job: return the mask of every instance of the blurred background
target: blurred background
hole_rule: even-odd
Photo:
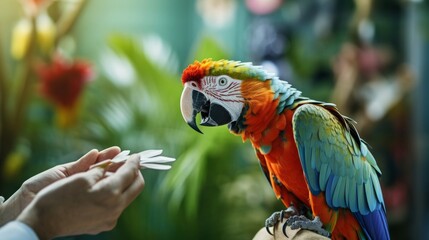
[[[7,198],[17,190],[24,180],[49,167],[75,160],[92,148],[102,149],[114,145],[136,152],[147,149],[163,149],[165,155],[178,158],[169,172],[143,170],[146,186],[143,192],[124,213],[113,231],[94,236],[70,237],[66,239],[251,239],[273,211],[283,209],[262,174],[250,143],[242,143],[241,138],[231,135],[226,128],[204,128],[205,135],[196,134],[182,119],[179,108],[181,89],[180,74],[189,63],[208,57],[250,61],[262,65],[299,89],[308,97],[336,103],[342,113],[355,119],[361,135],[370,145],[383,174],[381,179],[392,239],[429,239],[428,230],[429,172],[429,110],[426,92],[429,88],[429,4],[422,0],[193,0],[179,1],[157,0],[0,0],[0,194]]]

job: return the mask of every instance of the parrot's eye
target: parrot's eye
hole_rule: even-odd
[[[221,77],[220,79],[219,77],[218,83],[219,81],[219,86],[225,86],[227,83],[227,79],[225,77]]]

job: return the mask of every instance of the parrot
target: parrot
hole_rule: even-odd
[[[264,223],[270,234],[269,227],[275,226],[286,217],[286,223],[283,227],[283,232],[286,236],[285,226],[306,229],[334,239],[390,239],[386,215],[386,211],[379,179],[381,171],[369,149],[369,145],[361,138],[355,126],[356,122],[350,118],[341,114],[335,104],[315,100],[302,96],[301,92],[288,83],[262,67],[251,63],[231,60],[214,60],[210,58],[193,62],[183,70],[182,79],[183,89],[180,100],[180,109],[185,122],[197,132],[202,133],[196,122],[196,118],[199,113],[201,120],[200,125],[210,127],[227,125],[230,132],[241,137],[243,142],[250,141],[253,147],[263,172],[268,180],[277,198],[284,204],[287,209],[273,213]]]

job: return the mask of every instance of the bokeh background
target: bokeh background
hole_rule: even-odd
[[[230,134],[226,127],[212,129],[204,128],[205,135],[200,135],[187,126],[182,119],[179,108],[181,71],[190,63],[207,57],[250,61],[262,65],[299,89],[308,97],[336,103],[343,113],[355,119],[361,135],[370,145],[383,174],[381,179],[392,239],[428,239],[429,164],[429,107],[426,93],[429,89],[429,4],[422,0],[188,0],[179,1],[158,0],[0,0],[0,193],[7,198],[28,178],[43,170],[61,163],[72,161],[93,148],[101,149],[114,145],[136,152],[147,149],[163,149],[166,155],[178,158],[169,172],[143,170],[146,186],[143,192],[123,214],[114,230],[94,236],[69,237],[63,239],[251,239],[272,212],[283,208],[264,178],[250,144]]]

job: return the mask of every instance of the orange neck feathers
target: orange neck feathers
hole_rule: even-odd
[[[277,114],[276,113],[277,108],[279,100],[274,98],[274,93],[271,89],[271,81],[247,80],[242,82],[242,94],[248,105],[248,109],[244,118],[244,125],[246,126],[245,131],[241,134],[244,142],[248,137],[254,142],[261,138],[264,130],[268,128],[270,124]]]

